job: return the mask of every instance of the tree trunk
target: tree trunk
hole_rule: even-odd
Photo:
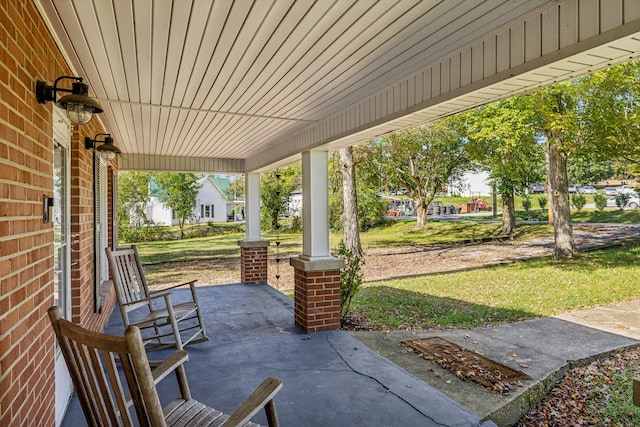
[[[553,204],[551,201],[551,192],[550,190],[551,186],[549,178],[550,174],[549,172],[550,168],[549,165],[549,151],[548,145],[545,151],[545,165],[547,172],[546,192],[548,199],[547,209],[548,213],[548,223],[550,227],[553,227],[554,222],[553,213]],[[567,190],[568,193],[568,187]]]
[[[553,221],[555,243],[553,255],[553,260],[561,260],[567,258],[573,258],[578,254],[574,241],[571,220],[570,204],[568,192],[567,163],[566,154],[559,149],[559,144],[555,135],[547,135],[548,165],[548,179],[549,185],[548,192]]]
[[[359,227],[356,184],[355,170],[352,147],[349,146],[340,150],[341,171],[343,182],[343,194],[344,210],[341,218],[343,227],[345,247],[357,257],[362,257],[363,253],[359,233]]]
[[[515,200],[513,192],[506,194],[502,194],[503,204],[503,214],[502,233],[507,234],[511,234],[515,231],[516,227],[515,210]]]
[[[424,228],[426,215],[427,214],[427,210],[425,207],[424,203],[418,202],[416,204],[416,212],[417,218],[416,229],[420,229]]]

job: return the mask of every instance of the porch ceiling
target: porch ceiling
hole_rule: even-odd
[[[284,143],[389,88],[431,64],[540,9],[558,3],[554,0],[381,0],[236,0],[133,0],[35,0],[56,40],[77,74],[83,77],[106,111],[99,117],[125,155],[143,157],[235,159],[228,168],[256,170],[288,159],[313,145]],[[449,104],[440,108],[443,112],[462,109],[510,93],[506,83],[494,93],[482,94],[475,92],[464,99],[443,99]],[[360,125],[322,143],[343,139],[332,148],[371,138]],[[392,130],[430,118],[418,115],[401,121],[396,113]],[[523,89],[522,81],[513,85],[514,93]],[[389,126],[372,131],[378,134],[389,131]],[[547,73],[543,80],[558,78]],[[443,114],[435,108],[431,116]],[[58,76],[41,76],[51,81]],[[546,67],[553,74],[559,71]],[[376,125],[389,121],[383,118]],[[581,69],[594,65],[585,63]]]

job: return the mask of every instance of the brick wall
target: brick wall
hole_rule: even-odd
[[[268,265],[267,267],[268,255],[267,246],[263,246],[261,247],[241,247],[241,282],[246,285],[257,284],[266,284],[268,279]]]
[[[77,323],[94,330],[102,330],[114,305],[115,293],[112,289],[98,313],[95,312],[95,292],[94,283],[95,279],[94,258],[94,187],[93,152],[84,148],[84,139],[87,135],[92,138],[97,134],[105,132],[94,118],[92,121],[76,129],[72,136],[71,151],[71,234],[72,240],[71,251],[72,255],[71,288],[72,320]],[[117,161],[113,160],[111,167],[115,167]],[[109,184],[109,194],[113,188]]]
[[[3,0],[0,4],[0,426],[53,426],[55,422],[54,405],[54,339],[45,311],[54,303],[53,294],[53,225],[43,222],[43,195],[52,195],[53,188],[52,104],[39,105],[34,96],[35,80],[51,81],[57,77],[71,73],[31,0]],[[93,185],[91,155],[83,146],[84,136],[92,136],[103,131],[94,120],[74,133],[71,148],[72,170],[72,236],[72,241],[78,241],[72,248],[72,284],[74,320],[98,329],[103,325],[110,310],[104,310],[102,314],[93,314]]]
[[[340,328],[340,270],[312,271],[304,271],[295,267],[294,283],[295,289],[294,293],[295,307],[295,324],[309,333]]]

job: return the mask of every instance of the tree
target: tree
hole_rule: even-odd
[[[553,259],[558,260],[575,257],[578,253],[573,236],[568,188],[567,165],[568,156],[575,148],[579,133],[575,109],[576,104],[575,93],[576,86],[569,82],[565,82],[546,88],[538,90],[533,95],[537,105],[538,125],[546,140],[547,172],[547,185],[550,202],[550,221],[553,225],[554,231],[554,246]]]
[[[614,175],[614,171],[612,161],[608,160],[600,162],[593,161],[575,156],[569,158],[568,169],[568,176],[569,182],[577,185],[597,183],[597,182],[609,179]]]
[[[144,172],[121,172],[118,178],[118,224],[129,225],[133,221],[133,225],[137,228],[148,223],[148,219],[146,215],[146,207],[149,200],[149,186],[152,174]]]
[[[433,200],[450,182],[458,179],[470,164],[469,157],[465,149],[466,141],[460,129],[461,124],[459,118],[454,116],[411,129],[403,130],[386,135],[372,142],[370,148],[380,169],[390,184],[396,188],[403,187],[407,189],[406,194],[413,200],[417,213],[417,228],[423,228],[426,217],[427,207]]]
[[[487,167],[503,202],[503,216],[502,233],[509,234],[513,233],[516,227],[515,212],[515,194],[522,194],[529,184],[541,181],[542,174],[538,165],[543,164],[543,146],[535,136],[536,129],[532,98],[524,96],[516,96],[511,98],[497,102],[463,113],[468,123],[469,148],[472,158]]]
[[[260,196],[262,205],[261,214],[262,223],[273,230],[277,229],[279,216],[285,213],[288,207],[288,203],[291,193],[295,190],[301,188],[301,167],[300,163],[295,163],[271,172],[261,174],[260,189]]]
[[[245,200],[245,178],[244,174],[239,174],[237,175],[233,175],[230,179],[230,187],[233,198],[233,200]]]
[[[536,91],[532,95],[536,100],[536,110],[539,128],[546,138],[548,179],[551,213],[550,218],[554,227],[555,244],[553,257],[557,260],[577,255],[571,224],[568,190],[568,161],[570,157],[593,163],[614,159],[638,161],[640,130],[638,113],[640,105],[640,93],[637,89],[640,82],[640,64],[637,60],[612,67],[569,81]]]
[[[389,206],[386,199],[379,198],[377,194],[382,185],[382,180],[377,165],[373,160],[367,145],[351,146],[353,159],[357,202],[358,231],[362,232],[382,224],[386,221],[385,216]],[[329,192],[330,226],[333,230],[344,230],[342,219],[345,208],[345,201],[343,191],[343,178],[339,152],[330,153],[329,162]]]
[[[344,244],[353,257],[360,258],[364,255],[360,240],[358,214],[358,207],[355,166],[352,147],[351,146],[340,149],[340,158],[341,172],[343,184],[343,190],[344,210],[342,214],[342,220],[344,239]]]
[[[571,205],[577,209],[579,212],[586,204],[586,197],[582,194],[575,194],[571,196]]]
[[[188,173],[161,173],[154,176],[155,180],[158,185],[158,194],[161,199],[168,207],[172,209],[174,217],[178,220],[179,228],[180,226],[181,237],[184,237],[184,227],[186,220],[192,216],[196,203],[196,198],[199,188],[195,174]]]
[[[537,198],[540,209],[543,210],[546,208],[548,201],[547,197],[545,196],[541,196]]]
[[[583,132],[581,144],[577,147],[576,154],[595,162],[616,159],[633,164],[640,164],[640,89],[640,61],[635,60],[607,68],[582,77],[576,80],[576,85],[579,90],[579,101],[577,108],[579,115],[581,128]]]
[[[607,197],[601,194],[595,194],[594,197],[594,201],[597,209],[601,212],[603,211],[607,204]]]

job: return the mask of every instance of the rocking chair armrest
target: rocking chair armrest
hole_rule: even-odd
[[[164,287],[160,290],[154,291],[150,291],[150,294],[154,294],[158,292],[163,292],[169,290],[170,290],[181,287],[187,285],[193,286],[193,284],[198,280],[196,279],[186,281]]]
[[[124,306],[139,304],[142,302],[150,302],[156,299],[171,295],[170,294],[170,292],[164,292],[162,293],[157,293],[147,298],[142,298],[135,301],[130,302],[121,304]]]
[[[258,412],[267,405],[267,416],[270,427],[278,427],[277,418],[272,400],[282,386],[281,380],[277,378],[268,378],[263,381],[247,399],[234,411],[226,422],[222,424],[222,427],[240,426],[246,423]]]
[[[152,374],[153,378],[155,384],[157,384],[169,374],[177,368],[189,360],[189,356],[185,350],[178,350],[172,354],[166,359],[160,363],[152,370]]]

